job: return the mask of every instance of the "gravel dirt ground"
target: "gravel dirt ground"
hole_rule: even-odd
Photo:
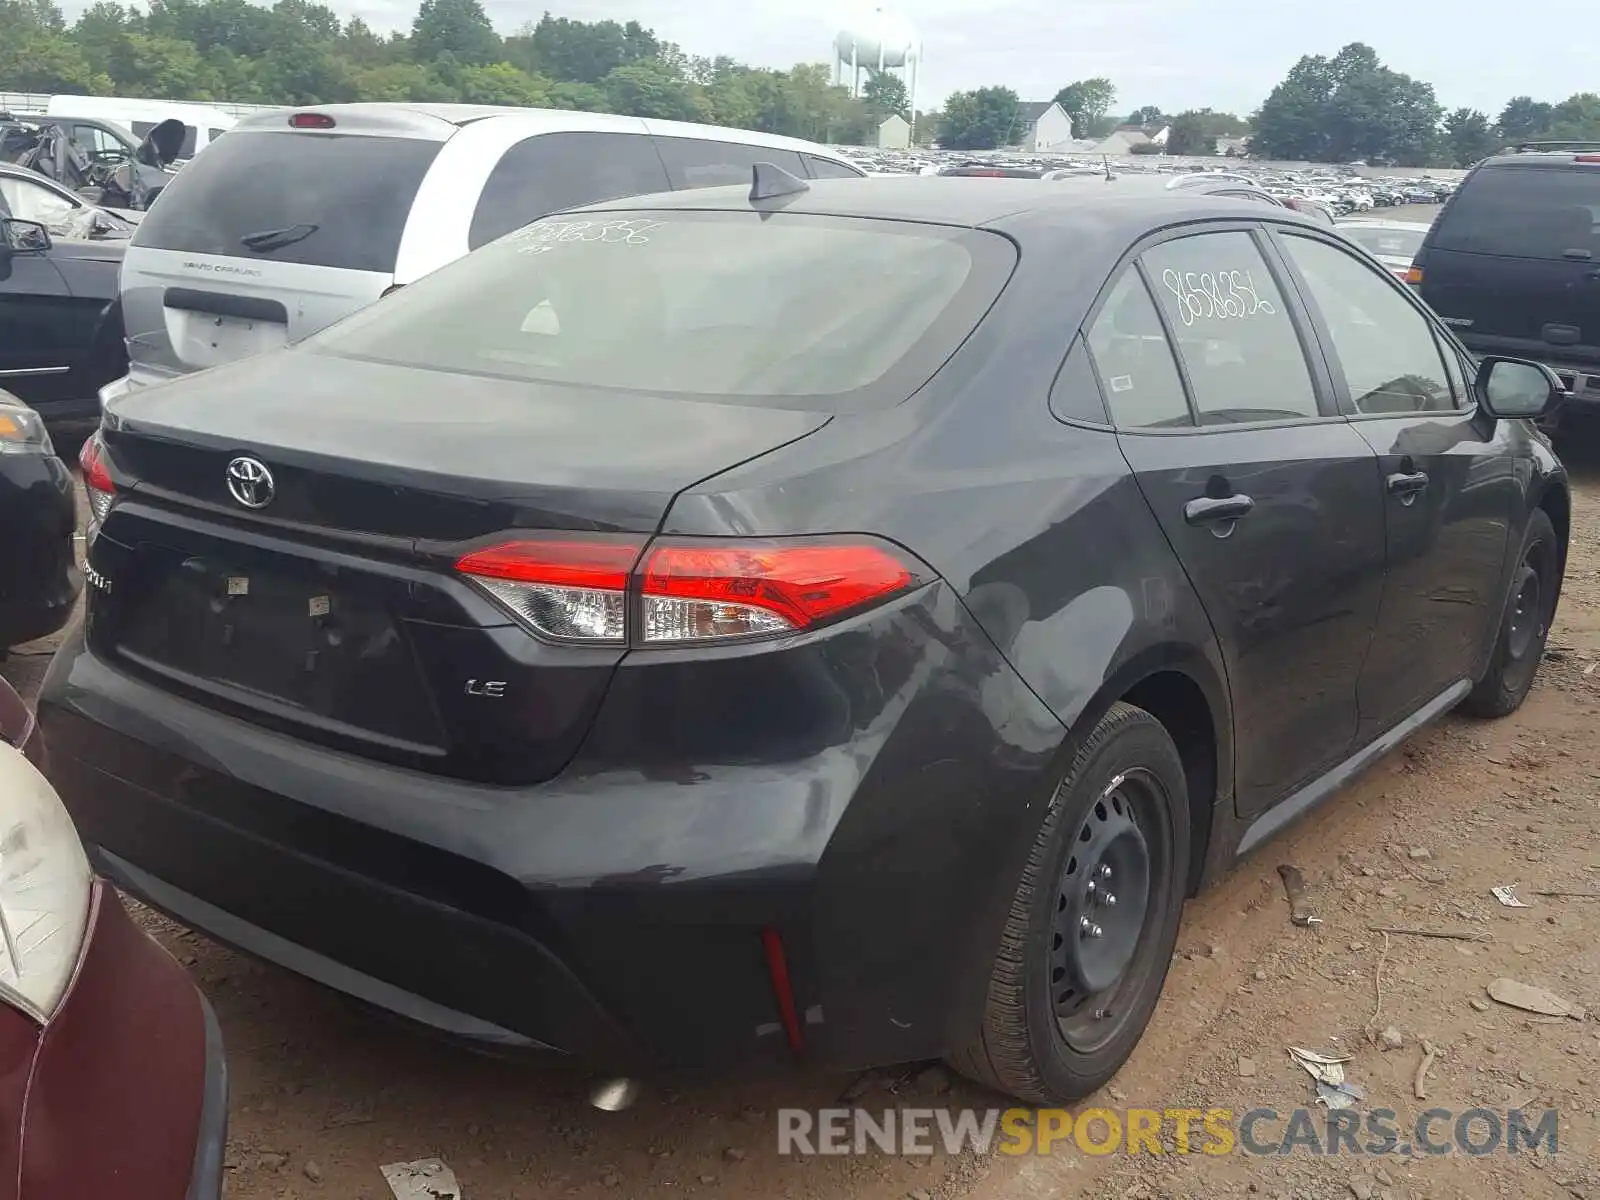
[[[380,1164],[437,1156],[453,1166],[468,1200],[558,1197],[654,1196],[980,1200],[1079,1195],[1097,1200],[1241,1196],[1310,1200],[1493,1196],[1600,1200],[1600,1022],[1532,1017],[1487,1000],[1486,985],[1502,975],[1538,985],[1600,1012],[1600,899],[1533,897],[1534,890],[1600,891],[1596,725],[1600,693],[1600,453],[1567,448],[1576,483],[1573,543],[1562,607],[1537,687],[1520,713],[1493,724],[1455,717],[1412,740],[1345,793],[1190,904],[1160,1010],[1138,1051],[1110,1088],[1083,1107],[1314,1110],[1311,1080],[1286,1054],[1289,1044],[1352,1056],[1348,1077],[1366,1090],[1366,1109],[1393,1108],[1403,1131],[1424,1108],[1560,1110],[1559,1153],[1407,1156],[1089,1155],[1062,1141],[1051,1156],[799,1157],[778,1154],[775,1109],[835,1106],[848,1089],[874,1111],[893,1105],[1003,1107],[1004,1102],[937,1069],[878,1073],[863,1080],[812,1073],[776,1080],[651,1080],[635,1107],[615,1115],[585,1105],[586,1076],[561,1067],[489,1060],[437,1042],[307,982],[213,944],[147,911],[140,916],[212,997],[229,1043],[233,1092],[225,1194],[233,1200],[387,1200]],[[1277,865],[1299,866],[1320,925],[1292,927]],[[34,644],[2,666],[26,696],[38,687],[49,646]],[[1375,933],[1374,925],[1460,931],[1478,940],[1460,941]],[[1423,1102],[1412,1094],[1424,1040],[1437,1050]],[[1533,907],[1502,908],[1488,889],[1514,882]],[[1383,1050],[1379,1033],[1393,1027],[1401,1044]],[[1282,1121],[1259,1136],[1282,1137]]]

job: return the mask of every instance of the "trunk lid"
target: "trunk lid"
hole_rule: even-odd
[[[830,415],[462,376],[352,360],[305,349],[257,359],[119,398],[109,405],[103,434],[120,495],[90,549],[94,570],[106,584],[90,596],[89,637],[95,652],[155,684],[255,723],[347,751],[423,770],[498,784],[531,784],[559,772],[586,734],[623,648],[542,643],[452,567],[461,550],[527,531],[572,530],[651,534],[683,488],[822,428]],[[273,475],[273,496],[262,508],[248,509],[228,490],[228,465],[242,456],[257,460]]]

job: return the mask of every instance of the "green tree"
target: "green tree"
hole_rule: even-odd
[[[110,75],[119,94],[176,99],[213,99],[219,81],[215,71],[191,42],[169,37],[145,34],[131,34],[117,47],[110,63]]]
[[[681,120],[702,120],[710,115],[710,109],[695,86],[686,77],[657,60],[644,60],[620,66],[609,72],[599,85],[612,111],[650,118]]]
[[[618,67],[660,56],[661,44],[650,31],[631,21],[624,25],[613,21],[588,22],[553,17],[547,12],[537,24],[520,32],[511,51],[512,61],[527,70],[541,72],[552,78],[571,82],[597,84]]]
[[[886,70],[869,69],[869,76],[861,91],[861,98],[869,112],[880,122],[893,114],[898,114],[910,120],[910,102],[907,87],[903,79]]]
[[[1546,135],[1552,122],[1553,106],[1546,102],[1536,101],[1527,95],[1511,98],[1501,112],[1497,124],[1501,139],[1510,144],[1538,140]]]
[[[1144,127],[1171,123],[1158,106],[1148,105],[1134,110],[1127,118],[1127,124]]]
[[[1169,154],[1191,156],[1215,155],[1217,135],[1203,114],[1197,111],[1186,111],[1173,118],[1170,123],[1166,149]]]
[[[466,67],[460,70],[457,82],[459,97],[463,102],[481,104],[529,107],[544,107],[549,105],[551,81],[528,73],[509,63],[499,63],[494,65]]]
[[[1600,96],[1593,93],[1579,93],[1554,106],[1552,110],[1549,137],[1554,140],[1600,140]]]
[[[1266,158],[1338,162],[1361,160],[1377,164],[1424,165],[1438,155],[1439,123],[1442,112],[1431,86],[1383,66],[1370,46],[1352,42],[1331,59],[1320,56],[1304,56],[1267,98],[1253,120],[1252,152]]]
[[[108,94],[111,90],[111,79],[103,73],[96,72],[82,48],[68,38],[35,28],[15,30],[0,41],[0,77],[11,87],[28,92]]]
[[[416,62],[432,62],[447,52],[458,63],[465,65],[488,65],[502,56],[502,45],[479,0],[422,0],[412,27],[411,46]]]
[[[1107,78],[1097,77],[1072,83],[1061,89],[1054,98],[1071,120],[1072,134],[1076,139],[1103,136],[1111,131],[1107,115],[1116,95],[1116,89]]]
[[[51,0],[0,0],[0,38],[18,36],[28,32],[59,34],[65,31],[65,21],[60,8]]]
[[[1444,122],[1446,152],[1453,166],[1468,168],[1493,153],[1500,144],[1486,114],[1469,108],[1458,108],[1447,115]]]
[[[961,150],[986,150],[1009,144],[1021,136],[1020,100],[1013,90],[1003,87],[990,87],[973,91],[953,93],[945,103],[941,122],[940,143],[945,148]]]

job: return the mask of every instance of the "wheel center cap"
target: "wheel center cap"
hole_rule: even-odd
[[[1136,954],[1149,900],[1150,861],[1147,843],[1126,804],[1110,793],[1091,809],[1071,848],[1058,905],[1054,956],[1076,992],[1094,994],[1115,985]]]

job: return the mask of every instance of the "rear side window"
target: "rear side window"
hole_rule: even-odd
[[[1568,250],[1600,255],[1600,242],[1594,233],[1600,216],[1600,168],[1540,168],[1482,167],[1471,176],[1452,199],[1437,220],[1432,243],[1436,249],[1507,256],[1561,260]]]
[[[814,155],[807,154],[803,156],[813,178],[821,179],[840,178],[861,178],[862,173],[853,168],[841,163]]]
[[[1117,282],[1089,331],[1088,343],[1103,395],[1118,426],[1126,428],[1156,428],[1192,425],[1190,412],[1172,352],[1155,306],[1137,271],[1128,268]]]
[[[547,217],[441,269],[319,334],[309,345],[325,351],[403,365],[557,386],[580,411],[596,389],[642,390],[752,405],[841,411],[899,403],[921,386],[958,347],[990,307],[1016,263],[1011,242],[994,234],[939,226],[778,213],[614,210]]]
[[[1191,385],[1202,425],[1315,417],[1320,415],[1311,374],[1286,302],[1252,236],[1244,232],[1221,232],[1184,237],[1157,245],[1141,257],[1158,301],[1163,306]]]
[[[1440,352],[1428,321],[1377,268],[1325,243],[1300,236],[1287,236],[1282,240],[1287,253],[1304,278],[1312,300],[1323,316],[1357,412],[1364,414],[1398,414],[1452,410],[1456,405]]]
[[[134,246],[199,254],[393,273],[399,242],[415,196],[442,143],[420,139],[247,131],[229,133],[177,174],[137,228]]]
[[[799,154],[795,151],[738,143],[696,139],[663,137],[655,139],[673,188],[686,189],[751,183],[753,166],[760,161],[770,163],[799,178],[806,178],[807,172]]]
[[[533,136],[511,147],[493,170],[480,197],[469,231],[469,247],[475,248],[553,212],[608,200],[671,190],[666,172],[650,138],[641,134],[611,133],[552,133]]]

